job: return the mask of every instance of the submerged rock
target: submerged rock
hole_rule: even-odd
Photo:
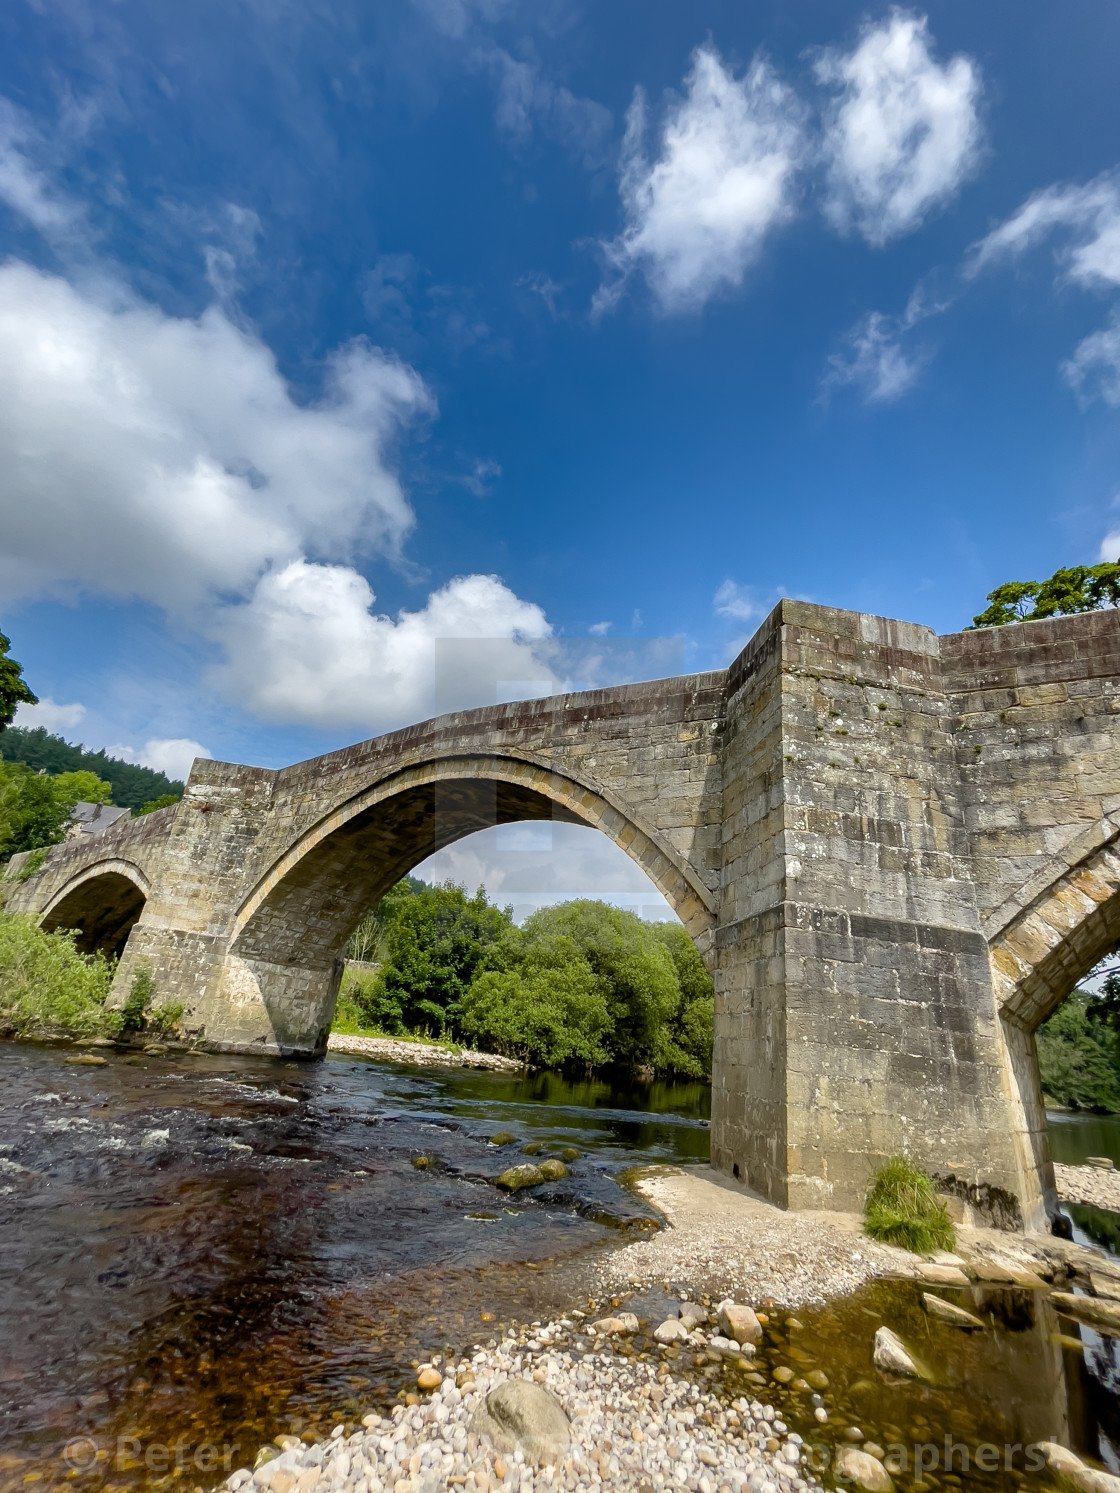
[[[471,1424],[472,1433],[489,1438],[499,1452],[514,1453],[520,1449],[527,1462],[535,1463],[555,1463],[562,1459],[570,1445],[570,1429],[567,1417],[559,1402],[543,1387],[528,1379],[509,1379],[489,1393],[475,1411]]]
[[[928,1314],[966,1330],[984,1330],[985,1324],[981,1319],[965,1309],[930,1293],[922,1292],[923,1305]]]
[[[516,1135],[507,1131],[500,1131],[489,1137],[489,1144],[496,1146],[502,1146],[514,1143],[517,1139]]]
[[[923,1370],[902,1341],[893,1331],[884,1325],[879,1328],[875,1334],[873,1352],[873,1361],[876,1367],[885,1372],[921,1379],[929,1378],[928,1374]]]
[[[869,1493],[893,1493],[894,1484],[884,1464],[868,1453],[850,1445],[845,1445],[838,1449],[833,1466],[834,1474],[838,1481],[849,1482]]]
[[[558,1181],[568,1176],[568,1169],[560,1160],[550,1159],[540,1163],[538,1168],[543,1179],[547,1181]]]
[[[530,1163],[524,1163],[509,1168],[496,1179],[496,1185],[504,1190],[512,1192],[537,1186],[546,1180],[540,1167]]]
[[[78,1054],[80,1055],[70,1056],[65,1058],[65,1063],[72,1065],[97,1066],[103,1066],[107,1065],[107,1059],[103,1057],[90,1054]]]
[[[1071,1451],[1053,1442],[1039,1442],[1038,1449],[1045,1458],[1047,1467],[1060,1487],[1071,1493],[1120,1493],[1120,1478],[1087,1465]]]

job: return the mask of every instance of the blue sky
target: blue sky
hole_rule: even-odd
[[[400,0],[394,5],[15,0],[0,19],[0,620],[44,705],[31,718],[175,770],[192,751],[277,766],[458,704],[492,702],[497,681],[620,679],[651,670],[666,637],[686,670],[723,666],[781,594],[959,629],[997,583],[1120,554],[1120,92],[1114,87],[1120,16],[1113,5],[941,4],[911,10],[814,3],[582,3],[576,0]],[[507,639],[457,678],[454,699],[434,690],[436,639]],[[586,640],[640,639],[588,658]]]

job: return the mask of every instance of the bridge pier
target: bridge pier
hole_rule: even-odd
[[[181,805],[51,851],[39,872],[13,887],[8,906],[40,916],[48,927],[77,916],[87,939],[106,944],[132,917],[113,997],[122,1001],[140,969],[151,971],[159,1003],[183,1005],[182,1025],[210,1047],[313,1056],[322,1052],[336,999],[342,951],[358,916],[396,880],[435,849],[488,824],[550,817],[600,828],[639,862],[675,908],[713,970],[716,988],[712,1161],[784,1206],[854,1208],[886,1156],[906,1152],[1001,1225],[1040,1224],[1055,1203],[1032,1033],[1120,935],[1120,612],[1104,612],[941,637],[913,624],[784,600],[728,670],[448,715],[278,772],[198,761]]]

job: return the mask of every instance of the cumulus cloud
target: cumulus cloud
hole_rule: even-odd
[[[909,346],[908,336],[921,321],[946,309],[945,305],[930,304],[916,291],[901,316],[891,316],[875,311],[869,313],[848,332],[842,350],[830,355],[828,370],[821,384],[825,397],[835,387],[855,386],[868,404],[890,403],[902,397],[915,383],[928,359],[927,350]]]
[[[367,581],[352,568],[297,561],[264,577],[247,603],[222,610],[214,624],[229,656],[219,676],[223,688],[263,718],[344,727],[382,727],[422,719],[434,710],[494,703],[494,679],[552,679],[533,654],[532,640],[546,638],[551,630],[541,608],[521,600],[494,576],[474,575],[456,578],[431,595],[422,610],[400,612],[396,620],[371,612],[375,597]],[[496,664],[491,650],[484,650],[484,663],[472,673],[469,649],[455,683],[456,697],[435,703],[435,664],[437,639],[506,640],[503,659]]]
[[[488,47],[480,50],[479,59],[492,72],[497,84],[496,122],[501,133],[514,144],[525,145],[537,130],[560,145],[590,171],[605,164],[614,122],[611,111],[595,100],[574,95],[568,88],[549,79],[535,63],[516,58],[502,48]]]
[[[981,136],[978,105],[982,88],[978,66],[962,54],[941,65],[934,59],[926,17],[895,9],[884,23],[865,26],[853,51],[826,50],[815,62],[817,80],[837,91],[826,115],[822,149],[827,165],[826,215],[841,232],[857,231],[877,247],[919,226],[930,211],[950,199],[977,165]]]
[[[151,738],[139,751],[119,744],[106,747],[107,755],[144,766],[161,773],[174,781],[186,781],[195,758],[212,759],[212,753],[200,743],[190,738]]]
[[[1054,185],[1032,195],[1009,219],[985,237],[973,250],[969,269],[974,274],[998,261],[1016,257],[1058,232],[1067,238],[1058,255],[1063,277],[1087,289],[1120,286],[1120,171],[1107,171],[1084,185]]]
[[[1108,404],[1120,407],[1120,310],[1115,310],[1107,326],[1087,337],[1079,344],[1071,358],[1062,365],[1064,375],[1078,392],[1087,395],[1095,392]]]
[[[735,78],[712,45],[697,48],[685,84],[685,95],[670,107],[660,129],[656,157],[646,156],[647,109],[639,89],[629,112],[619,188],[627,226],[603,251],[617,278],[599,290],[594,305],[601,312],[617,302],[628,274],[640,267],[663,312],[697,310],[722,288],[739,286],[769,233],[792,216],[794,180],[804,152],[801,105],[767,62],[757,57],[742,78]]]
[[[43,728],[52,733],[69,730],[78,726],[86,716],[86,707],[80,703],[61,704],[48,697],[42,697],[36,705],[21,704],[16,709],[13,724],[24,729]]]
[[[744,622],[758,618],[762,613],[762,607],[747,588],[743,587],[728,578],[719,587],[713,599],[713,605],[718,615],[729,619]]]
[[[340,350],[328,364],[325,396],[313,406],[295,403],[267,346],[213,307],[196,320],[174,318],[147,304],[107,305],[85,296],[65,281],[21,263],[0,267],[0,456],[5,472],[0,511],[5,542],[0,564],[0,588],[8,599],[31,594],[69,595],[73,587],[152,601],[171,610],[188,611],[215,593],[245,591],[268,566],[286,563],[309,549],[328,559],[346,559],[357,548],[395,552],[413,519],[398,481],[385,462],[385,448],[404,420],[431,405],[423,385],[414,372],[359,340]]]
[[[35,131],[27,119],[9,100],[0,98],[0,201],[51,241],[63,240],[72,232],[80,215],[74,205],[54,190],[47,175],[32,163],[31,154],[34,147],[41,144]]]

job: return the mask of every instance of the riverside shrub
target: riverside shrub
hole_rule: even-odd
[[[1099,1002],[1088,992],[1076,989],[1037,1031],[1036,1040],[1042,1090],[1047,1097],[1063,1108],[1100,1112],[1120,1112],[1120,1038],[1111,1022],[1092,1019]]]
[[[115,1030],[119,1014],[104,1010],[113,976],[114,964],[99,953],[86,957],[75,948],[73,932],[43,932],[32,918],[0,911],[0,1024],[17,1033],[56,1028],[90,1035]]]
[[[924,1254],[937,1249],[952,1250],[955,1244],[955,1231],[944,1206],[937,1198],[933,1180],[922,1168],[902,1155],[890,1159],[877,1174],[865,1201],[865,1230],[872,1238]]]

